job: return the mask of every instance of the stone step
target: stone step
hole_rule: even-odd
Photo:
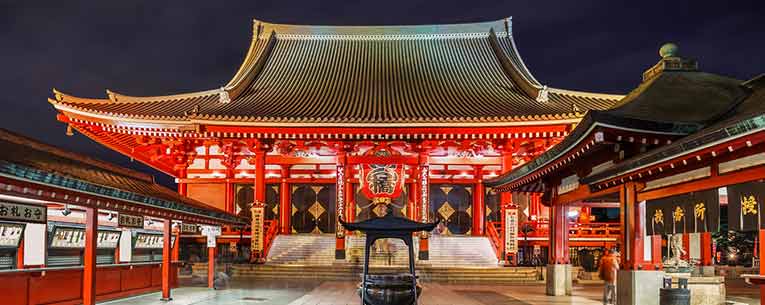
[[[275,240],[267,260],[268,264],[283,265],[332,265],[337,263],[334,258],[335,237],[331,235],[279,235]],[[435,236],[430,239],[430,258],[427,262],[434,266],[473,266],[496,267],[498,262],[487,238],[481,237],[473,237]],[[346,243],[347,249],[347,262],[360,263],[363,258],[364,238],[359,236],[348,236]],[[408,264],[408,252],[406,246],[399,240],[394,240],[390,245],[392,258],[391,265],[404,266]],[[388,259],[386,254],[378,254],[372,253],[371,260],[371,265],[388,265]],[[416,237],[413,250],[417,253],[419,244]]]
[[[482,282],[523,283],[538,283],[538,269],[521,267],[515,268],[447,268],[417,267],[417,273],[421,280],[426,281],[451,282]],[[356,266],[339,265],[335,266],[297,266],[253,265],[236,265],[232,267],[233,277],[261,279],[313,279],[338,280],[359,279],[362,270]],[[407,272],[406,268],[388,268],[371,268],[371,273],[392,273]]]

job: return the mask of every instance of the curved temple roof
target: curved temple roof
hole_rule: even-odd
[[[160,121],[292,126],[323,124],[338,126],[401,126],[491,122],[511,124],[515,122],[578,119],[586,110],[600,110],[610,108],[623,96],[580,92],[549,88],[540,84],[527,69],[517,51],[511,32],[511,18],[499,21],[465,24],[409,26],[304,26],[273,24],[255,20],[253,40],[243,63],[232,79],[220,89],[166,96],[136,97],[108,91],[108,99],[91,99],[74,97],[55,91],[55,99],[49,100],[58,110],[109,118]]]

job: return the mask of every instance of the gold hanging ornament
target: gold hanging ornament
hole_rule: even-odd
[[[756,209],[757,202],[754,196],[750,195],[751,196],[743,196],[741,199],[742,214],[744,215],[753,214],[757,214],[757,207]]]
[[[658,209],[656,210],[655,211],[653,217],[653,223],[656,224],[664,224],[664,218],[663,211]]]
[[[684,216],[684,212],[682,208],[680,206],[676,206],[676,208],[674,212],[673,213],[673,218],[675,222],[678,222],[682,220]]]
[[[702,201],[694,206],[694,212],[695,218],[696,218],[703,221],[705,217],[705,209],[706,211],[705,205]]]

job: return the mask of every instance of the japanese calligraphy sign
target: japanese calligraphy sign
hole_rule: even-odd
[[[97,231],[97,248],[106,249],[114,249],[118,246],[121,234],[121,231],[101,230]]]
[[[17,221],[31,223],[47,223],[47,207],[43,206],[32,205],[16,203],[0,202],[0,220]]]
[[[137,233],[134,245],[134,249],[162,249],[164,242],[164,236],[161,234],[141,233]]]
[[[681,233],[716,232],[719,228],[719,198],[717,189],[713,189],[703,191],[695,192],[648,201],[646,204],[646,231],[648,235],[676,234]]]
[[[518,210],[513,208],[509,208],[505,210],[505,252],[509,254],[514,254],[518,252],[518,244],[517,240],[518,230]]]
[[[264,204],[256,201],[252,206],[251,211],[252,215],[251,244],[251,252],[257,254],[262,253],[264,246]]]
[[[118,226],[122,227],[139,228],[144,228],[144,218],[141,216],[131,215],[129,214],[119,213],[118,222]]]
[[[203,225],[200,229],[201,233],[207,237],[207,247],[209,248],[213,248],[217,246],[216,240],[217,236],[220,236],[222,232],[220,226]]]
[[[57,226],[53,228],[50,244],[50,248],[63,248],[80,249],[85,247],[85,228],[69,227],[65,227]]]
[[[183,233],[195,234],[198,233],[198,227],[196,224],[182,223],[180,228],[180,232]]]
[[[762,214],[764,213],[763,206],[765,202],[765,182],[750,182],[727,187],[728,207],[728,222],[730,230],[745,231],[754,231],[763,228],[764,218]]]
[[[0,248],[18,248],[26,225],[21,223],[4,223],[0,222]]]

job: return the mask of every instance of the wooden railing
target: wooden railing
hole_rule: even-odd
[[[267,256],[271,246],[278,232],[279,225],[277,220],[265,220],[264,223],[264,245],[263,250],[262,257],[264,260]]]
[[[486,234],[488,238],[491,243],[493,248],[498,259],[501,260],[503,240],[502,238],[502,234],[500,233],[501,229],[501,222],[487,222],[486,230]]]
[[[620,223],[605,223],[593,222],[591,223],[572,223],[569,227],[569,237],[619,237],[621,233]],[[520,228],[527,226],[533,230],[529,234],[529,236],[540,237],[546,237],[549,233],[549,221],[530,221],[521,223]]]

